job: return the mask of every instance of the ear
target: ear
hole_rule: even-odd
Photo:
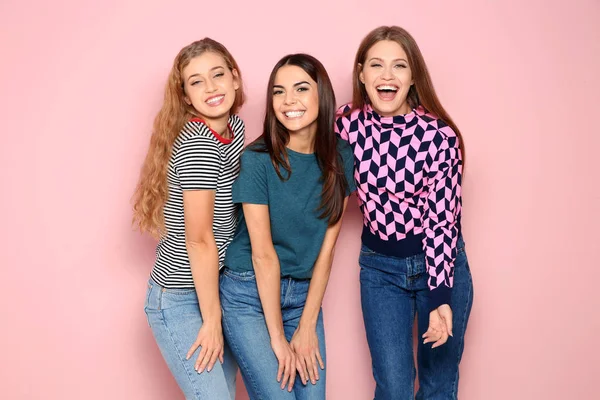
[[[364,85],[365,84],[364,77],[363,69],[363,65],[359,63],[358,66],[359,71],[360,69],[359,78],[360,82]]]
[[[185,102],[188,106],[191,106],[192,104],[191,100],[187,95],[183,95],[185,96],[183,97]]]
[[[237,70],[236,69],[232,69],[233,81],[233,85],[235,90],[238,90],[240,87],[240,83],[239,74]]]

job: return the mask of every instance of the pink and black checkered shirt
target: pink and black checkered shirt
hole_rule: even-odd
[[[359,205],[364,217],[362,243],[372,250],[389,256],[406,257],[425,252],[430,292],[430,310],[442,304],[449,304],[454,272],[454,263],[457,253],[457,243],[460,233],[462,158],[457,137],[454,131],[444,122],[420,107],[407,114],[390,117],[381,117],[368,104],[362,109],[353,109],[349,103],[339,109],[336,124],[336,133],[350,144],[354,152],[355,174]]]

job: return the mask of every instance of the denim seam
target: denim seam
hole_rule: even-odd
[[[290,296],[291,298],[292,286],[292,280],[290,279],[288,279],[288,283],[286,291],[284,300],[282,306],[283,307],[284,307],[288,304],[288,300]]]
[[[245,359],[241,357],[235,357],[240,367],[243,368],[248,381],[252,384],[252,389],[257,395],[260,400],[262,397],[255,380]],[[230,327],[225,316],[225,313],[222,307],[222,313],[223,317],[222,320],[222,324],[230,336],[232,335]],[[239,349],[235,341],[229,341],[229,345],[231,349],[235,348],[234,354],[240,354]]]
[[[464,338],[466,334],[467,317],[467,313],[469,308],[469,304],[471,301],[467,301],[463,314],[463,324],[464,324],[461,328],[462,333],[459,345],[459,350],[457,360],[457,365],[459,365],[461,360],[464,347]],[[455,400],[457,397],[459,368],[457,367],[456,373],[454,377],[453,386],[453,393]],[[469,297],[472,301],[472,296],[473,295],[472,288],[473,288],[472,283],[472,279],[469,273],[469,280],[471,284],[469,286]]]
[[[161,316],[162,316],[161,320],[164,326],[169,334],[169,338],[170,338],[174,346],[178,360],[181,364],[188,378],[197,398],[200,399],[200,394],[195,386],[190,374],[185,364],[182,359],[180,350],[177,345],[172,332],[165,321],[164,311],[161,311]],[[162,301],[162,296],[160,296],[160,297]]]
[[[411,388],[410,392],[414,394],[414,384],[416,377],[416,372],[417,372],[413,361],[412,366],[412,373]],[[411,319],[414,325],[414,323],[416,311],[416,306],[415,302],[411,302]],[[408,343],[413,343],[414,340],[413,335],[413,329],[410,329],[410,342]],[[411,352],[414,359],[414,351],[411,345]]]

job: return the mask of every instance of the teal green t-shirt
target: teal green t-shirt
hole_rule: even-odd
[[[271,232],[274,246],[280,262],[281,276],[299,279],[311,279],[314,264],[319,254],[327,228],[327,218],[319,219],[322,186],[320,169],[315,155],[300,153],[287,149],[288,156],[292,173],[289,179],[282,181],[277,174],[268,153],[255,151],[251,148],[246,148],[241,157],[241,168],[240,173],[232,188],[233,203],[266,204],[269,208]],[[225,266],[237,272],[253,271],[251,244],[247,227],[243,213],[235,235],[227,250],[225,261]],[[353,156],[351,148],[345,141],[338,140],[338,151],[342,156],[348,188],[346,195],[350,195],[356,188],[353,177]],[[286,178],[287,172],[282,168],[282,175]]]

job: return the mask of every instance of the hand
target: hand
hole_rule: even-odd
[[[432,346],[433,349],[446,343],[449,335],[452,336],[452,312],[450,306],[445,304],[430,312],[429,327],[426,333],[422,337],[426,340],[422,343],[426,344],[431,342],[435,342]]]
[[[206,369],[210,372],[216,362],[217,358],[223,363],[224,347],[224,341],[222,331],[221,323],[212,324],[204,323],[198,333],[196,340],[192,345],[187,354],[186,360],[190,359],[195,351],[200,347],[202,347],[194,367],[198,373],[202,373]]]
[[[296,366],[303,384],[308,384],[307,377],[309,377],[312,384],[315,385],[317,380],[319,380],[319,370],[317,366],[317,362],[321,369],[325,368],[319,349],[319,342],[315,329],[304,329],[298,327],[293,336],[290,344],[296,355]]]
[[[296,356],[286,338],[283,335],[271,341],[271,346],[278,360],[279,364],[277,377],[277,381],[281,383],[281,389],[285,389],[286,383],[288,386],[288,392],[291,392],[293,387],[296,376]]]

